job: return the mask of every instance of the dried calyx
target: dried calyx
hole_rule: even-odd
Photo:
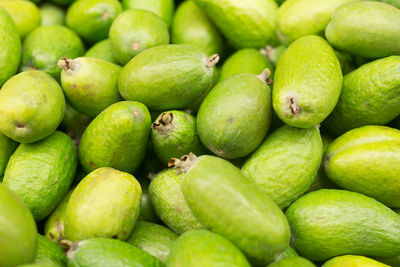
[[[68,59],[64,57],[64,58],[59,59],[57,63],[58,67],[59,67],[68,72],[73,71],[75,66],[75,64],[73,60],[72,59]]]
[[[291,96],[287,98],[289,107],[291,111],[291,114],[294,116],[296,116],[299,112],[300,114],[301,108],[298,103],[296,98]]]
[[[79,246],[79,242],[73,242],[69,240],[64,239],[60,241],[59,244],[63,250],[64,252],[67,256],[71,256],[78,248]]]
[[[175,158],[171,158],[168,163],[168,167],[173,167],[178,169],[177,175],[178,174],[184,172],[186,173],[193,167],[196,162],[198,158],[197,159],[196,155],[191,152],[187,155],[182,156],[180,159]]]
[[[174,119],[174,115],[170,112],[165,112],[160,115],[159,119],[152,123],[152,129],[155,130],[161,134],[166,134],[173,128],[173,124],[172,123]]]
[[[260,49],[260,53],[266,57],[269,58],[271,58],[275,52],[275,48],[271,47],[273,46],[268,45],[264,48]]]
[[[273,82],[271,78],[270,77],[271,73],[270,69],[267,68],[260,74],[256,76],[263,81],[264,81],[269,85],[271,85]]]
[[[210,56],[207,60],[207,66],[211,67],[211,68],[218,63],[219,59],[219,55],[218,54],[214,54]]]

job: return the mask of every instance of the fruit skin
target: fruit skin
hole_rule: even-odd
[[[189,114],[182,111],[174,110],[167,112],[163,112],[152,124],[151,136],[152,140],[153,148],[158,158],[166,165],[171,158],[178,158],[191,152],[197,155],[201,155],[207,152],[201,143],[197,131],[196,122],[196,118]]]
[[[273,107],[280,119],[290,126],[301,128],[309,128],[322,122],[334,108],[339,97],[342,85],[342,74],[340,64],[333,50],[325,40],[317,36],[306,36],[300,38],[293,42],[282,56],[279,61],[275,71],[273,97]]]
[[[161,225],[143,221],[139,221],[136,225],[131,235],[127,240],[127,242],[147,252],[160,260],[165,263],[167,260],[170,253],[170,250],[174,242],[178,235],[173,232],[169,229]]]
[[[181,184],[184,178],[184,173],[177,174],[177,169],[166,169],[157,174],[152,180],[149,187],[149,194],[155,210],[160,219],[171,229],[178,234],[181,234],[187,231],[204,228],[193,214],[188,206],[181,190]]]
[[[70,136],[74,143],[78,146],[82,135],[84,131],[92,120],[91,118],[74,110],[71,106],[67,104],[65,112],[63,121],[61,123],[59,128],[69,136]]]
[[[21,143],[32,143],[44,139],[54,132],[62,120],[64,115],[65,107],[65,99],[61,88],[55,80],[50,76],[40,71],[27,71],[14,76],[5,83],[0,91],[0,131],[11,139]]]
[[[373,199],[359,193],[342,190],[328,189],[322,189],[307,194],[296,201],[286,210],[286,215],[292,230],[292,244],[296,250],[302,256],[314,261],[320,261],[344,254],[356,254],[370,256],[390,257],[395,256],[400,253],[400,217],[393,211],[381,203]]]
[[[70,105],[77,111],[90,117],[94,117],[112,104],[118,102],[121,98],[118,91],[118,79],[121,67],[106,61],[99,59],[87,57],[81,57],[74,59],[60,59],[58,62],[59,67],[63,68],[61,75],[61,85]]]
[[[40,221],[50,214],[66,194],[73,180],[77,166],[77,154],[75,146],[70,138],[62,132],[56,131],[49,137],[41,141],[30,144],[21,144],[9,160],[4,176],[3,183],[5,185],[15,193],[21,197],[25,204],[31,211],[36,221]]]
[[[88,266],[95,267],[114,266],[135,267],[142,266],[161,267],[165,265],[156,258],[146,252],[127,243],[117,240],[105,238],[92,238],[73,244],[69,251],[67,252],[68,262],[68,267],[83,267]]]
[[[172,0],[122,0],[122,4],[125,10],[130,9],[141,9],[150,11],[154,13],[158,16],[166,23],[169,28],[171,24],[174,11],[174,1]]]
[[[127,64],[130,60],[141,52],[149,48],[169,44],[169,34],[167,25],[156,15],[150,11],[138,9],[124,11],[117,17],[111,26],[109,35],[113,48],[114,55],[120,64],[123,65]]]
[[[122,4],[117,0],[77,0],[72,3],[66,14],[66,25],[77,33],[85,40],[89,42],[94,43],[108,38],[108,35],[111,25],[115,19],[122,11]]]
[[[400,1],[398,0],[377,0],[380,2],[386,3],[394,6],[398,8],[400,8]]]
[[[285,125],[280,128],[268,136],[262,144],[251,156],[245,163],[242,168],[243,174],[253,183],[270,196],[275,203],[282,209],[288,206],[306,192],[314,181],[322,160],[323,152],[322,140],[318,128],[314,127],[306,129],[295,128]]]
[[[3,175],[8,161],[11,156],[14,152],[18,145],[18,144],[1,133],[0,134],[0,179],[1,179]]]
[[[53,242],[48,238],[39,234],[37,236],[37,251],[36,256],[34,262],[36,264],[47,264],[51,266],[55,266],[62,267],[66,265],[67,259],[63,252],[63,251],[60,246]]]
[[[6,240],[6,242],[0,242],[0,265],[6,267],[12,267],[20,264],[32,262],[35,258],[37,243],[37,231],[35,222],[28,208],[23,203],[20,198],[13,193],[4,185],[0,183],[0,217],[3,222],[0,231],[0,240]]]
[[[198,267],[205,266],[214,267],[219,266],[249,267],[251,266],[244,255],[242,253],[234,244],[220,235],[206,230],[194,230],[183,234],[176,240],[171,250],[170,256],[168,260],[168,266],[172,267],[185,266]]]
[[[213,21],[224,35],[237,49],[244,48],[258,48],[265,47],[266,44],[272,44],[277,43],[275,20],[277,9],[277,5],[275,1],[269,0],[252,0],[248,1],[236,0],[193,0]]]
[[[299,256],[295,250],[291,247],[289,246],[288,248],[279,254],[277,254],[275,258],[275,262],[278,262],[284,259],[290,258],[293,257],[297,257]]]
[[[271,72],[270,76],[273,77],[274,67],[266,57],[259,51],[255,49],[247,48],[249,49],[242,49],[237,51],[228,58],[226,60],[222,66],[221,73],[219,77],[219,82],[227,78],[236,74],[243,73],[249,73],[258,75],[258,74],[262,73],[265,69],[269,69]]]
[[[147,177],[143,179],[138,179],[142,189],[140,212],[138,219],[138,221],[145,221],[153,223],[160,223],[160,219],[157,216],[150,198],[148,190],[150,179]],[[138,171],[134,173],[140,177],[140,175],[139,171]]]
[[[122,69],[119,80],[119,92],[124,99],[138,101],[144,104],[151,110],[162,110],[179,109],[185,107],[194,102],[207,91],[213,79],[213,65],[218,61],[218,57],[210,57],[208,60],[205,54],[196,48],[186,45],[165,45],[148,49],[137,56],[132,60]]]
[[[227,161],[217,157],[206,155],[193,159],[194,163],[186,173],[182,185],[182,191],[190,209],[198,220],[210,231],[220,234],[234,243],[249,259],[253,264],[264,265],[274,260],[275,255],[286,249],[289,245],[290,231],[288,223],[284,215],[277,205],[263,192],[250,182],[237,168]]]
[[[62,25],[66,24],[65,23],[65,11],[61,8],[53,4],[49,3],[45,3],[40,6],[41,24],[41,26]]]
[[[53,25],[51,26],[42,26],[37,28],[26,37],[23,44],[22,62],[20,68],[21,71],[25,71],[34,69],[43,71],[49,74],[59,81],[61,70],[56,63],[61,57],[72,58],[76,58],[84,54],[84,46],[78,35],[70,29],[60,25]]]
[[[290,43],[303,36],[312,35],[321,35],[324,33],[325,29],[329,22],[332,14],[336,9],[338,7],[343,4],[355,0],[326,0],[322,1],[314,0],[289,0],[291,1],[286,1],[279,7],[276,20],[278,31],[286,42]]]
[[[33,3],[29,1],[19,0],[15,0],[11,1],[7,0],[0,0],[0,4],[9,14],[14,21],[16,25],[21,38],[22,40],[26,36],[36,28],[40,26],[41,22],[41,17],[40,12],[37,6]]]
[[[65,214],[65,223],[64,234],[66,239],[73,241],[77,241],[95,237],[104,237],[125,240],[128,238],[136,223],[140,209],[140,202],[142,191],[140,185],[132,175],[108,167],[104,167],[96,170],[87,175],[78,185],[74,190],[69,200]]]
[[[264,79],[253,74],[245,73],[241,73],[233,76],[217,84],[204,100],[201,105],[197,115],[197,127],[201,141],[210,151],[219,156],[227,159],[231,159],[243,157],[249,154],[257,148],[264,138],[270,126],[271,114],[271,91]]]
[[[400,173],[400,130],[384,126],[364,126],[347,132],[335,140],[328,148],[325,155],[324,163],[327,176],[335,183],[344,188],[352,191],[359,192],[374,198],[390,207],[396,208],[400,208],[400,184],[398,180]]]
[[[327,27],[325,33],[327,39],[335,48],[348,52],[352,54],[369,58],[380,58],[392,55],[400,55],[400,10],[390,5],[373,1],[357,1],[344,4],[335,10]]]
[[[284,259],[283,259],[280,261],[271,263],[266,267],[291,267],[295,266],[300,267],[315,267],[317,266],[307,259],[302,257],[292,257]]]
[[[17,72],[18,67],[20,63],[21,55],[21,40],[15,23],[8,13],[4,8],[0,7],[0,40],[2,40],[0,47],[0,87],[12,76]]]
[[[349,130],[366,125],[372,125],[376,124],[381,125],[386,124],[392,120],[400,114],[400,98],[397,96],[400,95],[400,56],[391,56],[386,58],[380,59],[366,64],[345,76],[341,93],[339,100],[334,110],[327,119],[325,124],[330,131],[336,134],[341,134]]]
[[[200,49],[207,55],[217,54],[222,55],[225,51],[224,47],[225,43],[221,34],[211,20],[207,16],[192,0],[188,0],[179,5],[179,6],[175,13],[172,26],[171,35],[172,43],[177,44],[186,44],[194,46]]]
[[[121,101],[110,106],[97,116],[89,125],[83,133],[79,147],[79,157],[81,165],[84,171],[88,173],[100,167],[111,167],[121,171],[132,173],[137,169],[145,155],[151,124],[149,111],[144,105],[138,102],[130,101]]]
[[[387,267],[390,265],[383,264],[379,262],[369,258],[363,256],[351,255],[343,255],[345,256],[341,256],[333,258],[323,264],[322,267],[340,267],[344,266],[361,267]]]
[[[113,48],[110,39],[105,39],[95,44],[85,52],[85,57],[89,57],[101,59],[115,64],[119,64],[118,60],[115,57],[113,53]]]
[[[266,46],[266,48],[260,50],[260,52],[268,58],[268,59],[273,65],[275,68],[277,65],[279,60],[284,53],[287,49],[287,46],[285,45],[280,45],[276,47],[268,46]]]

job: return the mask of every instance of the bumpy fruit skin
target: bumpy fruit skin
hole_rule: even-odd
[[[83,170],[88,173],[100,167],[111,167],[121,171],[132,173],[135,171],[143,159],[146,151],[151,124],[149,111],[144,105],[138,102],[130,101],[124,101],[113,104],[97,116],[88,126],[82,136],[79,148],[79,157]]]
[[[14,141],[10,139],[6,136],[0,133],[0,178],[3,176],[6,166],[9,160],[9,159],[14,152],[17,147],[18,144]]]
[[[32,143],[44,139],[54,132],[63,118],[66,104],[62,89],[52,77],[40,71],[27,71],[14,76],[6,82],[0,91],[0,131],[10,138],[18,142],[25,143]]]
[[[181,184],[184,178],[184,173],[177,174],[177,169],[167,169],[157,174],[152,180],[149,187],[150,197],[158,217],[171,229],[178,234],[181,234],[187,231],[204,228],[200,222],[198,221],[189,208],[181,190]]]
[[[275,255],[286,249],[289,245],[290,231],[288,223],[283,213],[267,194],[260,190],[254,185],[233,165],[227,161],[217,157],[204,155],[194,159],[193,164],[186,173],[182,185],[182,191],[190,209],[199,221],[210,231],[220,234],[231,241],[256,265],[264,265],[274,260]]]
[[[68,262],[68,267],[83,267],[87,266],[96,267],[115,266],[134,267],[143,266],[160,267],[165,266],[161,261],[142,250],[125,242],[106,238],[92,238],[73,244],[69,251],[67,252]]]
[[[122,0],[122,4],[125,10],[130,9],[142,9],[150,11],[154,13],[162,19],[167,25],[169,27],[171,24],[174,13],[174,0]]]
[[[53,4],[49,3],[45,3],[40,6],[41,24],[41,26],[62,25],[66,24],[65,23],[65,10]]]
[[[175,241],[168,260],[168,266],[173,267],[185,266],[198,267],[206,266],[213,267],[221,266],[244,267],[249,267],[251,266],[241,251],[232,243],[221,235],[205,230],[195,230],[183,234]]]
[[[369,58],[377,58],[386,57],[392,55],[400,55],[400,10],[390,5],[373,1],[357,1],[344,4],[335,10],[327,27],[325,33],[327,39],[334,47],[352,54]]]
[[[121,3],[117,0],[76,0],[69,8],[66,15],[66,22],[67,26],[76,32],[86,41],[93,43],[106,39],[108,35],[111,25],[115,19],[122,11]]]
[[[332,14],[336,9],[338,7],[343,4],[355,0],[326,0],[322,1],[316,0],[289,0],[291,1],[286,1],[279,7],[277,15],[277,27],[279,32],[285,41],[286,42],[290,43],[303,36],[310,35],[321,35],[324,33],[325,29],[329,22]]]
[[[4,176],[3,183],[15,193],[21,197],[25,204],[31,211],[35,219],[39,221],[43,219],[49,215],[66,194],[73,180],[77,166],[77,154],[75,146],[71,139],[62,132],[56,131],[49,137],[41,141],[30,144],[21,144],[9,160]]]
[[[179,5],[179,6],[175,13],[172,26],[171,35],[172,43],[177,44],[185,44],[192,45],[200,49],[207,55],[218,54],[222,55],[225,49],[224,46],[225,45],[223,37],[214,24],[207,16],[206,13],[195,4],[192,0],[188,0]]]
[[[265,69],[269,69],[271,72],[270,76],[273,77],[274,67],[267,58],[259,51],[255,49],[247,48],[249,49],[243,49],[239,50],[233,54],[228,58],[226,60],[222,66],[221,71],[219,78],[219,82],[227,78],[236,74],[245,73],[249,73],[258,75],[258,74],[262,73]]]
[[[170,253],[170,250],[174,242],[178,235],[173,232],[165,226],[143,221],[139,221],[136,225],[131,235],[127,240],[127,242],[147,252],[160,260],[165,263],[166,263]]]
[[[215,58],[209,60],[205,54],[196,48],[186,45],[165,45],[148,49],[137,56],[132,60],[122,69],[119,80],[119,92],[124,99],[138,101],[145,104],[150,110],[158,110],[179,109],[187,106],[193,103],[205,93],[213,81],[213,67]]]
[[[37,28],[26,37],[23,44],[22,62],[20,68],[21,71],[25,71],[34,69],[43,71],[51,75],[59,81],[61,70],[56,64],[59,59],[63,57],[70,58],[76,58],[84,54],[84,47],[82,42],[78,35],[70,29],[60,25],[53,25],[51,26],[42,26]]]
[[[400,79],[400,56],[392,56],[367,63],[344,77],[341,94],[338,102],[334,110],[324,123],[330,131],[336,134],[341,134],[351,129],[366,125],[383,125],[388,123],[400,114]]]
[[[2,226],[0,229],[0,239],[5,241],[0,242],[0,265],[6,267],[12,267],[20,264],[32,262],[35,258],[37,246],[37,231],[35,222],[28,208],[24,204],[21,199],[0,183],[0,217],[3,222]]]
[[[37,251],[36,256],[34,262],[36,264],[47,264],[51,266],[62,267],[66,265],[67,259],[63,252],[62,248],[48,238],[39,234],[37,236]]]
[[[118,90],[118,79],[121,67],[106,61],[99,59],[87,57],[82,57],[74,59],[64,59],[59,60],[58,65],[63,68],[61,75],[61,85],[70,105],[76,110],[81,113],[92,117],[96,116],[110,105],[121,100]]]
[[[276,44],[277,41],[275,21],[277,10],[277,5],[275,1],[271,0],[250,0],[246,1],[238,0],[193,0],[214,22],[228,40],[237,48],[259,48],[263,47],[267,44]]]
[[[2,40],[0,47],[0,87],[12,76],[17,72],[18,67],[20,63],[21,55],[21,40],[15,23],[8,13],[4,8],[0,7],[0,40]]]
[[[105,39],[95,44],[85,52],[85,57],[89,57],[101,59],[115,64],[119,64],[118,60],[115,57],[113,53],[113,48],[110,39]]]
[[[201,143],[197,131],[196,122],[196,118],[189,114],[183,111],[173,110],[174,111],[164,112],[153,122],[151,134],[153,148],[158,158],[166,165],[171,158],[178,158],[191,152],[198,156],[206,153],[205,149]]]
[[[322,267],[340,267],[344,266],[361,267],[389,267],[389,265],[384,264],[369,258],[363,256],[351,255],[346,255],[342,256],[339,256],[331,259],[323,264]]]
[[[373,199],[359,193],[342,190],[328,189],[322,189],[307,194],[296,201],[287,209],[286,214],[288,220],[292,231],[292,244],[299,254],[313,261],[322,261],[339,255],[348,254],[356,254],[368,256],[393,257],[400,253],[400,217],[392,210],[381,203]]]
[[[140,185],[132,175],[107,167],[103,167],[92,172],[83,179],[74,190],[68,203],[65,215],[65,238],[72,241],[77,241],[95,237],[104,237],[125,240],[128,238],[136,223],[140,209],[140,202],[142,190]]]
[[[113,48],[114,55],[122,66],[124,65],[141,52],[149,48],[169,44],[169,34],[167,25],[156,15],[150,11],[138,9],[134,9],[125,11],[118,16],[113,23],[110,29],[109,35]]]
[[[396,208],[400,208],[400,183],[398,178],[400,175],[400,130],[395,129],[383,126],[364,126],[347,132],[335,140],[328,148],[325,155],[325,170],[328,177],[335,183],[344,188],[349,190],[359,192],[374,198],[390,207]]]
[[[288,206],[306,192],[314,181],[322,159],[323,151],[323,147],[321,137],[319,131],[316,127],[305,129],[294,128],[289,126],[283,126],[268,136],[262,144],[243,165],[242,171],[245,176],[271,197],[274,202],[282,209]]]
[[[295,267],[293,266],[302,267],[315,267],[317,266],[307,259],[302,257],[292,257],[284,259],[283,259],[280,261],[271,263],[266,267]]]
[[[280,119],[290,126],[302,128],[308,128],[316,125],[322,122],[331,112],[334,108],[339,98],[343,80],[340,64],[332,48],[323,38],[316,36],[305,36],[292,43],[279,60],[275,73],[274,79],[273,102],[273,107]]]

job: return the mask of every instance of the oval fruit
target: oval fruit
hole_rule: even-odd
[[[331,259],[323,264],[322,267],[340,267],[344,266],[361,267],[389,267],[389,265],[383,264],[379,262],[369,258],[363,256],[351,255],[345,255],[343,256],[339,256]]]
[[[1,179],[4,173],[7,164],[11,156],[14,152],[17,147],[18,144],[1,133],[0,134],[0,179]]]
[[[49,3],[45,3],[40,6],[41,22],[41,26],[62,25],[66,24],[65,23],[65,10],[53,4]]]
[[[174,14],[174,0],[122,0],[122,4],[125,10],[130,9],[142,9],[150,11],[154,13],[160,17],[167,25],[169,27],[171,24],[172,18]]]
[[[118,60],[115,57],[113,53],[113,48],[110,39],[105,39],[95,44],[85,52],[85,57],[89,57],[101,59],[115,64],[119,64]]]
[[[67,259],[63,252],[62,248],[57,244],[53,242],[48,238],[39,234],[37,236],[37,251],[36,256],[34,262],[36,264],[47,264],[51,266],[53,266],[62,267],[66,265]]]

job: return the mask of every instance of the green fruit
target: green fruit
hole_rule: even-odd
[[[208,229],[223,236],[231,241],[242,250],[255,265],[264,265],[274,260],[275,256],[289,246],[290,232],[288,223],[284,215],[277,205],[263,192],[250,182],[234,165],[220,158],[212,156],[202,156],[197,158],[192,155],[188,155],[179,160],[175,160],[175,166],[179,166],[180,170],[186,172],[182,185],[182,191],[190,209],[199,221]]]
[[[32,262],[35,258],[37,242],[37,231],[35,222],[29,210],[17,196],[0,183],[0,219],[2,222],[0,229],[0,250],[0,266],[8,267],[12,267],[20,264]]]
[[[178,234],[195,229],[199,229],[204,228],[194,216],[188,206],[181,190],[181,186],[184,176],[183,174],[177,174],[177,169],[167,169],[157,174],[152,180],[149,187],[150,197],[158,217],[171,229]]]
[[[163,112],[152,124],[151,138],[154,150],[158,158],[166,165],[171,158],[178,158],[191,152],[197,155],[201,155],[206,152],[200,141],[196,127],[196,118],[186,112],[174,110],[175,111]]]
[[[328,118],[325,123],[329,130],[337,134],[343,133],[354,128],[366,125],[382,125],[388,123],[400,114],[400,56],[392,56],[368,63],[348,74],[344,78],[341,94],[338,102],[334,110]]]
[[[293,257],[297,257],[299,256],[295,250],[291,247],[289,246],[288,248],[279,254],[277,254],[275,258],[275,262],[278,262],[285,259]]]
[[[17,147],[17,143],[10,139],[6,136],[1,133],[0,134],[0,178],[3,176],[7,163]]]
[[[274,262],[268,265],[267,267],[292,267],[296,266],[297,267],[317,267],[313,263],[305,258],[301,257],[290,257],[277,262]]]
[[[258,48],[265,47],[266,44],[273,44],[277,43],[276,29],[275,24],[275,19],[277,11],[277,5],[275,1],[271,0],[250,0],[246,1],[238,0],[193,0],[214,22],[228,40],[237,48]]]
[[[66,25],[77,33],[85,40],[89,42],[94,43],[108,38],[108,35],[111,25],[116,18],[122,11],[121,3],[117,0],[76,0],[69,8],[66,15]]]
[[[394,6],[398,8],[400,8],[400,1],[398,0],[377,0],[380,2],[386,3]]]
[[[340,63],[343,75],[344,75],[354,70],[355,68],[353,61],[353,57],[351,54],[344,52],[336,50],[334,50],[335,52],[335,54],[338,59]]]
[[[314,261],[319,261],[326,260],[332,257],[345,254],[355,254],[369,256],[391,257],[400,254],[400,216],[389,208],[375,200],[359,193],[351,192],[343,190],[327,189],[322,189],[307,194],[299,199],[287,209],[286,214],[288,220],[292,231],[292,244],[300,255]]]
[[[144,221],[156,223],[160,222],[159,218],[157,216],[150,198],[148,190],[149,184],[150,179],[145,178],[147,179],[146,183],[142,182],[143,180],[138,179],[140,183],[142,188],[142,193],[141,200],[140,213],[138,219],[138,221]],[[138,173],[137,171],[136,174]]]
[[[52,240],[53,242],[58,243],[62,240],[64,239],[65,212],[68,204],[68,202],[73,191],[74,190],[70,190],[65,196],[55,209],[46,220],[45,223],[44,228],[44,232],[45,236]]]
[[[58,267],[57,265],[49,264],[33,263],[32,264],[28,264],[18,265],[18,267]]]
[[[17,72],[18,67],[20,63],[21,55],[21,40],[15,23],[8,13],[4,8],[0,7],[0,40],[3,40],[0,44],[0,87],[12,76]]]
[[[271,91],[265,80],[269,73],[268,69],[259,76],[247,73],[239,74],[233,76],[217,84],[204,100],[201,105],[197,117],[197,126],[200,138],[203,144],[210,150],[217,155],[224,158],[229,159],[244,157],[254,151],[263,140],[270,126],[271,114]]]
[[[88,173],[100,167],[111,167],[121,171],[132,173],[137,169],[145,155],[151,123],[148,109],[142,104],[138,102],[128,101],[124,101],[113,104],[96,117],[89,125],[83,134],[79,147],[79,157],[81,165],[84,171]]]
[[[51,75],[59,81],[61,70],[56,64],[59,59],[63,57],[70,58],[76,58],[84,54],[84,47],[82,42],[77,34],[71,30],[61,25],[55,25],[51,26],[42,26],[36,29],[25,38],[23,45],[22,62],[20,68],[23,71],[35,69],[43,71]]]
[[[37,6],[33,3],[29,1],[21,0],[12,0],[14,1],[6,0],[0,0],[0,6],[4,8],[9,14],[14,21],[17,27],[20,37],[23,38],[35,29],[40,26],[41,22],[41,15],[39,10]]]
[[[341,267],[345,266],[358,267],[389,267],[389,265],[383,264],[379,262],[369,258],[361,256],[351,255],[343,255],[345,256],[341,256],[333,258],[323,264],[322,267]]]
[[[14,76],[6,82],[0,91],[0,131],[10,138],[18,142],[25,143],[32,143],[44,139],[54,132],[63,118],[66,104],[62,90],[56,81],[50,76],[40,71],[27,71]]]
[[[170,253],[170,250],[175,240],[178,236],[173,232],[167,228],[158,224],[154,224],[149,222],[139,221],[136,225],[131,235],[128,239],[127,242],[147,252],[157,258],[163,262],[166,262]]]
[[[171,35],[172,43],[177,44],[186,44],[194,46],[203,51],[206,55],[219,54],[223,54],[225,49],[224,46],[224,39],[216,27],[207,16],[192,0],[188,0],[179,5],[174,17],[172,27]]]
[[[118,79],[121,67],[104,60],[87,57],[82,57],[74,59],[69,59],[63,58],[58,61],[58,66],[63,69],[61,76],[61,84],[65,94],[71,106],[80,113],[93,117],[97,116],[102,111],[112,104],[118,102],[121,98],[118,91]]]
[[[37,251],[34,263],[37,264],[47,264],[51,266],[57,266],[62,267],[66,265],[67,259],[63,252],[62,248],[48,238],[39,234],[37,236]]]
[[[133,267],[145,266],[154,267],[161,267],[165,265],[156,258],[146,252],[127,243],[122,241],[105,238],[94,238],[82,241],[73,244],[67,253],[68,261],[68,267],[87,267],[85,266],[96,267],[114,266]]]
[[[65,11],[61,8],[53,4],[49,3],[45,3],[40,6],[41,22],[41,26],[62,25],[66,24],[65,23]]]
[[[140,9],[147,10],[152,12],[161,18],[167,25],[169,27],[171,24],[174,11],[174,1],[172,0],[122,0],[122,4],[125,10],[126,9]]]
[[[369,58],[379,58],[394,55],[400,55],[400,10],[390,5],[373,1],[357,1],[344,4],[335,10],[327,27],[325,34],[328,40],[334,47],[352,54]]]
[[[84,131],[90,123],[91,122],[91,118],[78,112],[75,110],[69,105],[67,105],[65,111],[64,118],[60,125],[60,129],[64,132],[69,136],[70,136],[76,145],[79,145],[80,140],[82,135]]]
[[[260,53],[264,55],[264,56],[268,58],[269,62],[271,62],[275,68],[277,65],[279,60],[284,53],[287,49],[287,46],[283,45],[280,45],[276,47],[274,47],[267,45],[265,48],[260,50]]]
[[[347,132],[335,140],[328,148],[325,155],[325,170],[328,177],[335,183],[344,188],[352,191],[359,192],[374,198],[390,207],[396,208],[400,208],[400,182],[397,180],[400,175],[400,130],[395,129],[383,126],[364,126]]]
[[[85,57],[89,57],[101,59],[115,64],[119,64],[113,53],[113,48],[110,39],[106,39],[95,44],[89,49],[86,52]]]
[[[323,151],[323,147],[321,137],[319,131],[316,127],[305,129],[293,128],[289,126],[283,126],[268,136],[263,143],[252,155],[245,163],[242,168],[243,174],[253,183],[271,197],[278,206],[283,209],[288,206],[306,192],[314,181],[322,159]]]
[[[292,0],[288,1],[285,1],[279,8],[276,21],[278,30],[283,39],[287,42],[290,43],[301,37],[309,35],[321,35],[324,33],[325,29],[329,22],[332,14],[336,9],[338,7],[343,4],[355,0],[326,0],[322,1],[318,0]]]
[[[107,167],[103,167],[96,170],[87,175],[78,185],[74,190],[70,198],[65,214],[65,238],[72,241],[77,241],[95,237],[104,237],[124,240],[128,238],[136,223],[139,214],[140,206],[140,202],[142,190],[140,185],[132,175]]]
[[[167,25],[156,15],[150,11],[138,9],[124,11],[116,18],[111,27],[109,35],[113,48],[114,55],[119,62],[124,65],[141,52],[149,48],[167,44],[169,43],[169,34]]]
[[[204,230],[195,230],[183,234],[177,239],[172,248],[168,262],[168,267],[178,267],[183,266],[200,267],[204,266],[213,267],[220,267],[224,266],[229,267],[249,267],[251,266],[244,255],[242,253],[234,244],[220,235]]]
[[[179,109],[185,107],[194,102],[206,92],[213,80],[213,67],[218,61],[218,56],[214,55],[207,59],[206,55],[196,48],[185,45],[165,45],[146,50],[132,60],[122,69],[119,81],[119,91],[122,97],[127,100],[134,100],[144,103],[149,109],[158,110]]]
[[[292,43],[280,59],[276,69],[274,78],[273,102],[273,106],[279,118],[287,124],[291,126],[302,128],[309,128],[322,122],[334,108],[339,97],[343,78],[339,62],[333,50],[325,40],[317,36],[306,36],[298,39]]]
[[[17,149],[8,162],[4,177],[3,183],[15,193],[21,197],[25,204],[31,211],[35,219],[39,221],[43,219],[49,215],[63,198],[67,192],[73,180],[77,166],[77,154],[75,146],[70,138],[62,132],[56,131],[46,139],[32,144],[21,144]]]
[[[271,72],[271,77],[273,77],[273,70],[274,68],[267,58],[259,51],[255,49],[243,49],[239,50],[233,54],[226,60],[222,66],[219,81],[221,81],[227,78],[236,74],[245,73],[258,74],[262,73],[265,69],[269,69]]]

